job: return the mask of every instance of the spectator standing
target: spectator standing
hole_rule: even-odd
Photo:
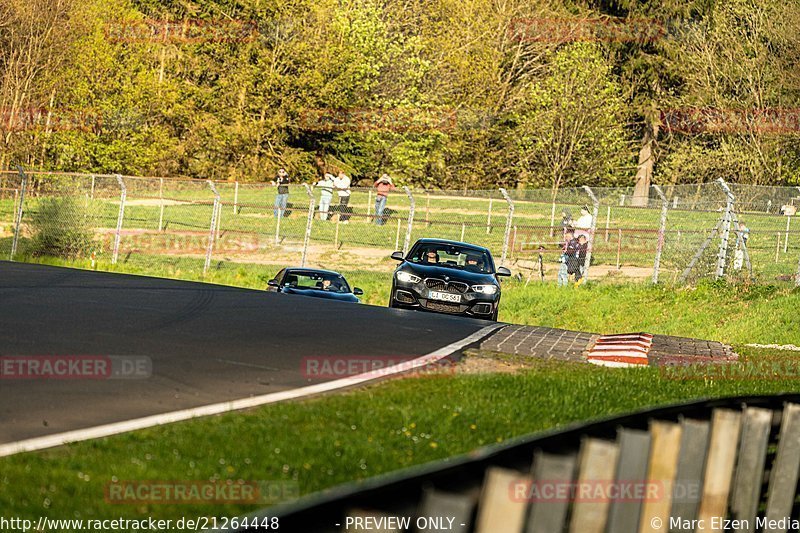
[[[574,222],[575,236],[585,235],[587,239],[591,238],[591,231],[593,220],[593,218],[589,210],[588,206],[584,205],[581,209],[579,218]]]
[[[288,204],[289,190],[288,184],[290,180],[285,168],[279,168],[277,176],[272,182],[272,185],[277,186],[277,192],[274,204],[274,218],[283,217]]]
[[[392,182],[391,177],[384,173],[374,184],[376,190],[375,219],[377,225],[385,225],[384,211],[386,207],[389,192],[396,189],[396,188]]]
[[[574,231],[570,226],[564,229],[564,240],[562,244],[562,252],[559,260],[560,264],[558,273],[557,284],[559,287],[568,285],[569,280],[567,254],[567,250],[570,243],[574,238]]]
[[[334,178],[334,185],[337,191],[339,200],[339,214],[340,220],[343,224],[347,224],[349,221],[348,206],[351,193],[350,187],[351,181],[350,177],[340,170],[336,178]]]
[[[750,230],[743,221],[739,221],[736,231],[736,249],[735,249],[733,266],[734,270],[741,270],[744,264],[744,250],[747,246],[747,243],[749,239]]]
[[[321,220],[327,220],[334,189],[334,176],[326,172],[321,180],[316,183],[316,187],[320,187],[320,192],[319,211]]]
[[[588,237],[584,234],[580,234],[569,242],[566,247],[565,252],[567,263],[567,275],[574,275],[575,285],[580,285],[583,281],[583,277],[584,265],[588,249]]]
[[[573,232],[573,221],[571,211],[565,208],[562,212],[562,234],[566,237],[567,231]]]

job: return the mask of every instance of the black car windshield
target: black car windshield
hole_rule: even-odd
[[[442,267],[464,270],[477,273],[493,273],[493,265],[489,254],[483,251],[456,245],[450,245],[443,243],[421,243],[414,247],[408,257],[408,261],[415,264],[434,265]]]
[[[338,274],[312,271],[287,271],[283,280],[283,285],[294,288],[303,289],[321,290],[338,293],[349,293],[351,291],[344,277]]]

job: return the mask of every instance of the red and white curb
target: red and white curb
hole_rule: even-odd
[[[600,336],[587,353],[587,361],[600,366],[617,367],[648,366],[648,354],[652,345],[653,334],[637,333],[634,334],[620,334]]]

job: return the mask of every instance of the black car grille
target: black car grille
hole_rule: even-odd
[[[435,311],[451,313],[459,313],[463,312],[462,306],[454,304],[450,304],[428,300],[425,303],[425,308]]]
[[[427,278],[425,282],[426,287],[432,290],[451,293],[460,294],[466,293],[469,287],[466,283],[452,281],[448,282],[439,279],[431,278]]]

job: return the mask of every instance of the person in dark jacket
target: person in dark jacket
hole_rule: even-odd
[[[565,249],[564,254],[566,260],[568,276],[573,274],[576,284],[582,283],[584,265],[588,249],[588,240],[585,234],[580,234],[579,236],[570,240]]]

